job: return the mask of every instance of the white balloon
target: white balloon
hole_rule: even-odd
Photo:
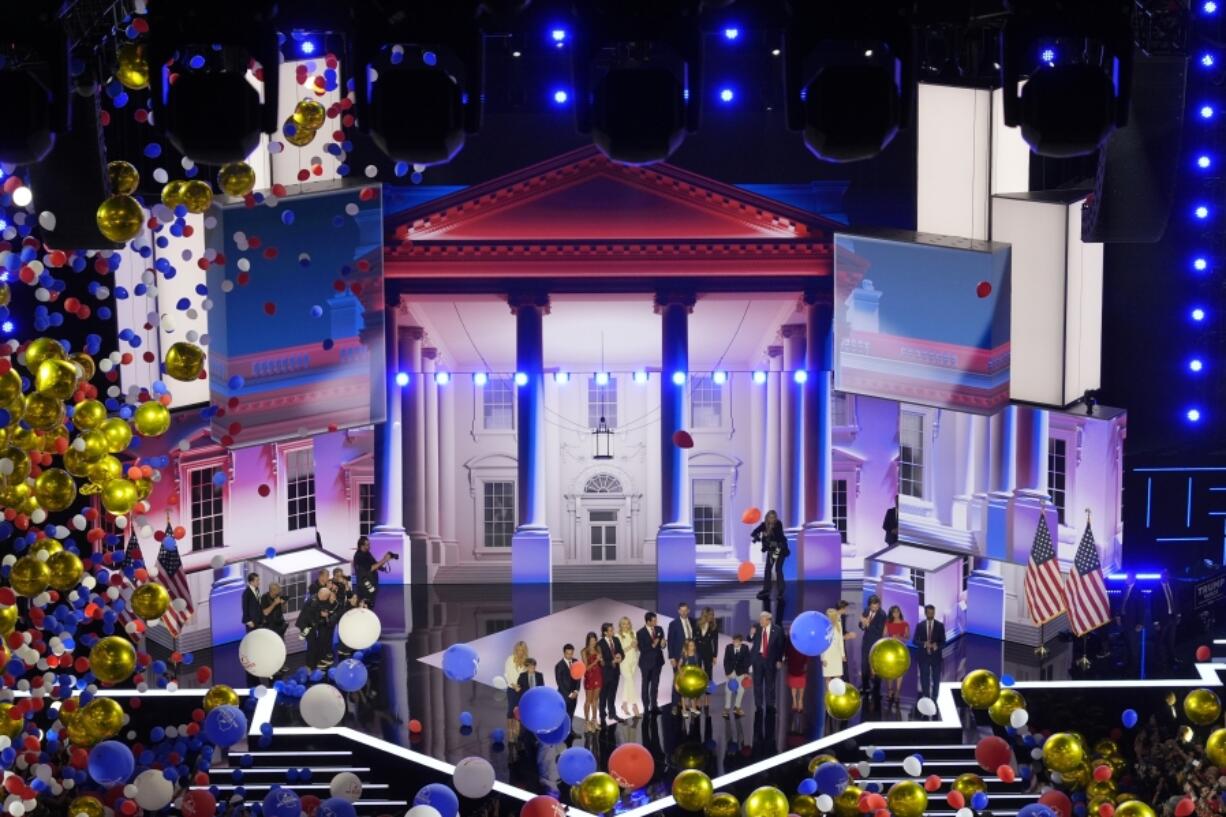
[[[833,798],[826,794],[821,794],[816,799],[816,805],[819,811],[824,812],[829,812],[833,810],[834,806]]]
[[[150,769],[139,774],[135,780],[136,792],[135,799],[142,809],[149,811],[158,811],[170,803],[174,795],[174,785],[164,777],[162,770]]]
[[[1023,709],[1017,709],[1012,712],[1010,716],[1010,723],[1013,728],[1019,729],[1025,726],[1028,722],[1029,715],[1027,710]]]
[[[855,765],[859,774],[860,778],[868,778],[871,771],[871,765],[867,762],[862,761]]]
[[[259,628],[246,634],[240,643],[239,652],[239,659],[245,671],[257,677],[265,678],[270,677],[284,666],[287,653],[286,646],[281,636],[269,629]]]
[[[441,814],[435,807],[423,804],[414,806],[407,811],[405,817],[441,817]]]
[[[356,802],[360,799],[362,791],[362,782],[353,772],[341,772],[333,777],[330,784],[330,789],[332,797],[340,797],[352,803]]]
[[[906,774],[912,777],[918,777],[922,772],[922,764],[919,758],[915,754],[905,758],[903,762],[903,768]]]
[[[967,807],[963,807],[956,812],[955,817],[973,817],[974,813],[971,809]]]
[[[217,554],[211,559],[210,564],[211,568],[215,570],[225,566],[225,557],[221,554]]]
[[[921,697],[917,703],[917,709],[922,715],[929,716],[936,715],[937,709],[935,702],[930,697]]]
[[[840,678],[834,678],[829,681],[829,690],[831,694],[837,697],[845,694],[846,690],[846,682]]]
[[[345,613],[339,620],[337,631],[341,642],[353,650],[364,650],[373,645],[378,639],[381,632],[381,626],[377,615],[372,611],[366,608],[354,608]]]
[[[492,684],[495,689],[501,691],[506,690],[508,686],[506,679],[502,676],[495,676],[492,681]]]
[[[492,791],[495,780],[495,772],[493,767],[486,759],[474,756],[461,759],[456,765],[453,780],[455,790],[462,796],[472,799],[483,798]]]
[[[345,699],[336,687],[329,684],[318,684],[309,688],[300,701],[300,712],[305,722],[310,726],[321,729],[333,727],[340,723],[346,711]]]

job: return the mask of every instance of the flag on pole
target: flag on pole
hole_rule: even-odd
[[[121,568],[126,572],[129,568],[133,568],[137,562],[143,561],[143,554],[138,539],[135,527],[133,524],[130,537],[127,543]]]
[[[1039,522],[1024,579],[1024,590],[1030,617],[1035,626],[1041,625],[1053,619],[1067,608],[1058,564],[1045,514],[1041,508]]]
[[[161,618],[162,623],[166,626],[172,637],[177,638],[184,626],[190,619],[194,612],[190,589],[176,545],[168,548],[168,542],[174,542],[173,532],[168,513],[165,533],[158,556],[160,571],[159,579],[170,595],[171,603]],[[181,599],[185,604],[182,610],[176,609],[176,603]]]
[[[1073,565],[1067,578],[1066,589],[1070,622],[1076,635],[1081,636],[1111,621],[1111,612],[1100,562],[1089,519],[1087,519],[1085,530],[1079,544]]]
[[[124,557],[120,567],[120,572],[123,577],[123,582],[120,593],[124,603],[123,609],[118,613],[118,618],[125,631],[133,632],[131,625],[139,619],[131,609],[130,603],[131,595],[135,588],[132,579],[132,572],[137,564],[143,562],[143,556],[138,539],[135,526],[133,526],[124,553]]]

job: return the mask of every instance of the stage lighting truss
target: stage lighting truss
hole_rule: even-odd
[[[1133,0],[1044,0],[1020,5],[1001,30],[1001,81],[1005,125],[1020,128],[1023,137],[1036,154],[1058,158],[1085,155],[1101,148],[1114,130],[1127,124],[1133,62]],[[1026,79],[1020,93],[1018,83]]]
[[[277,4],[271,0],[214,0],[208,3],[153,3],[149,12],[150,37],[146,44],[154,119],[172,145],[192,161],[217,164],[243,160],[257,147],[261,132],[271,134],[277,130],[277,105],[279,86],[279,50],[276,26]],[[256,68],[263,68],[262,98],[251,75]]]
[[[58,135],[66,133],[70,129],[71,94],[69,88],[69,44],[67,34],[54,13],[53,3],[22,10],[21,23],[7,26],[3,41],[0,45],[0,97],[5,100],[4,126],[0,131],[0,162],[8,164],[28,164],[39,161],[51,151]]]
[[[666,160],[699,125],[701,107],[702,31],[698,4],[654,2],[611,5],[596,1],[581,10],[572,45],[576,120],[580,133],[591,134],[594,144],[614,162],[642,165]]]
[[[788,128],[802,132],[806,146],[819,158],[831,162],[850,162],[871,158],[880,153],[911,120],[914,96],[914,35],[910,4],[888,0],[870,0],[856,4],[795,4],[785,30],[784,65]]]

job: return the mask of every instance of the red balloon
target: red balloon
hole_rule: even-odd
[[[752,579],[756,571],[756,565],[751,561],[744,561],[738,566],[737,576],[738,580],[743,583]]]
[[[1001,765],[996,771],[998,777],[1005,783],[1013,783],[1015,780],[1015,773],[1012,767],[1008,765]]]
[[[565,817],[565,810],[557,799],[546,795],[539,795],[527,801],[521,808],[520,817]]]
[[[887,808],[887,801],[880,793],[871,793],[866,796],[866,801],[870,810],[875,811]]]
[[[741,687],[745,689],[750,689],[753,685],[753,681],[751,676],[747,675],[740,682]]]
[[[214,817],[216,810],[216,800],[207,790],[193,789],[184,793],[180,805],[181,812],[186,817]]]
[[[1038,802],[1049,807],[1061,817],[1071,817],[1072,813],[1072,806],[1071,801],[1067,795],[1061,791],[1053,788],[1044,793],[1040,798]]]
[[[992,286],[990,282],[986,281],[980,281],[976,288],[976,293],[979,298],[986,298],[992,293]]]
[[[1011,764],[1013,754],[1010,745],[1003,738],[996,736],[988,736],[981,739],[975,747],[975,757],[977,762],[984,771],[992,772],[1001,766]]]
[[[1195,810],[1195,803],[1193,799],[1189,797],[1183,797],[1176,805],[1174,812],[1176,817],[1189,817]]]
[[[422,725],[420,721],[416,719],[410,719],[408,726],[408,731],[412,734],[420,734],[422,731]]]
[[[745,510],[742,515],[741,520],[743,524],[756,524],[762,519],[762,513],[760,509],[756,507],[752,507]]]
[[[1111,766],[1107,765],[1099,765],[1094,768],[1093,773],[1094,780],[1101,782],[1108,780],[1111,778],[1113,770]]]
[[[262,497],[267,497],[270,493],[271,490],[269,485],[265,484],[258,485],[257,491],[258,495]]]
[[[1198,662],[1208,662],[1211,657],[1211,650],[1209,646],[1205,645],[1201,645],[1196,649],[1195,657]]]
[[[925,780],[923,785],[926,791],[931,793],[937,791],[941,785],[941,776],[934,774],[930,774]]]
[[[309,817],[314,814],[322,800],[317,796],[308,794],[300,797],[300,806],[303,812]]]
[[[947,795],[946,799],[951,808],[960,809],[965,806],[965,796],[959,791],[955,790],[951,790]]]
[[[581,661],[577,661],[570,665],[570,674],[573,680],[580,680],[583,678],[586,671],[586,665]]]
[[[693,447],[694,443],[692,436],[688,432],[683,429],[679,429],[672,434],[672,443],[679,448],[685,449],[689,449]]]
[[[649,783],[654,773],[654,760],[650,752],[638,743],[628,743],[617,747],[610,755],[608,763],[608,772],[622,788],[633,789],[641,788]]]
[[[1113,817],[1115,809],[1114,804],[1110,803],[1101,803],[1099,809],[1099,817]]]

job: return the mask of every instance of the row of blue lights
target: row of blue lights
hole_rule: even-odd
[[[434,382],[439,385],[447,385],[452,382],[453,372],[439,371],[433,374]],[[479,387],[487,385],[491,374],[487,372],[473,372],[471,376],[473,384]],[[711,381],[717,385],[728,383],[729,373],[723,370],[717,370],[710,373]],[[754,370],[751,374],[751,381],[759,386],[768,381],[768,372],[764,370]],[[650,373],[645,370],[637,370],[632,373],[633,382],[646,385],[650,379]],[[801,369],[792,372],[792,380],[799,385],[808,381],[808,371]],[[564,371],[553,372],[553,380],[559,384],[570,383],[571,373]],[[688,378],[687,373],[679,371],[672,373],[670,380],[676,385],[684,385]],[[611,375],[606,372],[598,372],[594,374],[595,383],[600,386],[608,385]],[[396,385],[403,387],[410,383],[410,374],[406,372],[398,372],[395,376]],[[512,375],[516,385],[523,386],[529,382],[529,374],[522,372],[517,372]]]

